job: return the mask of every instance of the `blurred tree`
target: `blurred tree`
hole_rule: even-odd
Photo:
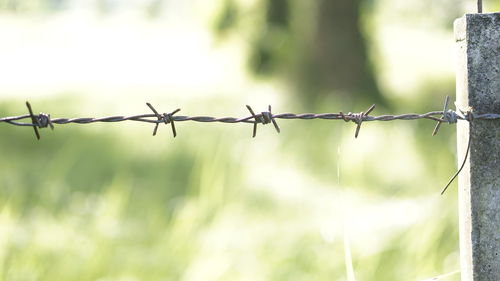
[[[365,98],[371,101],[384,102],[375,81],[371,65],[367,54],[366,41],[362,34],[360,23],[361,4],[367,0],[341,0],[329,1],[315,0],[309,1],[287,0],[263,0],[257,7],[258,13],[264,15],[264,19],[252,18],[253,24],[249,25],[257,29],[250,31],[250,44],[249,65],[252,72],[260,76],[281,76],[291,83],[305,100],[312,103],[320,101],[325,97],[331,95],[340,95],[349,100]],[[226,0],[216,22],[216,29],[219,35],[223,35],[232,30],[238,29],[238,33],[242,34],[240,22],[244,21],[248,11],[234,0]]]

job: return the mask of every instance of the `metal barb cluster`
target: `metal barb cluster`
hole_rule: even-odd
[[[355,133],[355,138],[357,138],[358,137],[362,122],[365,120],[365,116],[369,116],[367,115],[375,108],[375,104],[371,105],[366,112],[354,113],[349,112],[346,116],[341,111],[340,114],[342,117],[342,119],[346,122],[352,121],[356,123],[357,125]]]
[[[53,131],[54,127],[50,118],[50,114],[41,113],[37,116],[34,115],[33,112],[32,108],[29,102],[27,100],[26,105],[27,106],[29,113],[29,117],[31,118],[36,138],[37,138],[39,141],[41,137],[38,128],[46,128],[48,125]]]
[[[164,122],[165,124],[169,124],[170,122],[174,139],[177,135],[176,130],[174,123],[173,115],[178,112],[180,111],[180,109],[176,109],[176,110],[170,113],[163,113],[163,115],[160,115],[156,110],[150,103],[146,103],[148,107],[152,110],[157,117],[159,122]],[[156,123],[153,132],[153,136],[155,136],[159,125],[159,123]]]
[[[319,114],[309,113],[298,114],[288,113],[273,114],[271,110],[271,105],[268,106],[268,110],[257,115],[249,105],[245,105],[251,115],[243,118],[225,117],[220,118],[205,116],[173,116],[181,110],[177,109],[169,113],[160,114],[150,103],[146,103],[153,113],[128,116],[113,116],[97,118],[51,118],[50,114],[42,113],[35,115],[29,102],[26,102],[29,114],[18,116],[4,117],[0,119],[0,123],[4,122],[17,126],[26,126],[33,127],[35,134],[38,141],[41,137],[38,129],[49,127],[54,130],[54,124],[62,125],[71,123],[82,124],[86,124],[98,122],[111,122],[134,121],[150,123],[156,124],[153,131],[153,137],[157,132],[160,123],[171,124],[173,138],[177,136],[175,122],[190,121],[203,122],[242,123],[248,123],[253,124],[253,132],[252,137],[256,136],[258,124],[268,124],[272,123],[277,132],[280,133],[280,128],[277,123],[276,119],[295,119],[310,120],[315,119],[352,121],[357,124],[354,138],[358,137],[362,123],[366,121],[383,121],[406,120],[429,119],[437,122],[437,123],[431,135],[436,135],[439,130],[441,123],[446,122],[450,124],[457,123],[459,119],[471,122],[477,119],[489,120],[500,119],[500,114],[496,113],[490,113],[478,114],[474,113],[472,107],[465,110],[458,109],[458,112],[448,109],[449,96],[446,97],[442,111],[434,111],[422,114],[416,114],[412,113],[397,115],[386,115],[372,116],[368,115],[375,109],[375,104],[371,105],[365,112],[353,113],[323,113]],[[441,193],[442,195],[464,167],[470,150],[470,135],[467,150],[461,167],[449,181]],[[32,122],[19,122],[24,119],[30,119]]]
[[[263,125],[268,124],[272,122],[277,132],[280,133],[280,129],[272,114],[271,109],[271,105],[268,106],[268,111],[266,112],[261,112],[261,114],[260,115],[256,115],[253,110],[249,105],[245,105],[250,112],[255,120],[253,128],[253,133],[252,137],[256,137],[257,124],[260,123],[265,124]]]
[[[442,118],[448,122],[449,124],[456,123],[458,118],[458,117],[455,112],[450,110],[450,113],[448,110],[449,96],[446,96],[443,111]],[[442,122],[440,121],[438,121],[433,131],[432,136],[436,135],[439,129]]]

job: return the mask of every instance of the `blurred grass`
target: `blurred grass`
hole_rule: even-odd
[[[271,126],[259,126],[257,138],[252,140],[250,124],[204,124],[185,122],[177,124],[179,136],[173,140],[168,127],[160,126],[158,135],[151,138],[152,124],[126,123],[56,126],[55,131],[42,130],[42,141],[36,141],[32,130],[0,123],[0,280],[353,280],[425,280],[459,269],[456,191],[455,184],[441,197],[439,191],[456,169],[454,126],[443,125],[438,136],[430,137],[435,122],[425,121],[364,122],[359,139],[354,139],[355,124],[329,121],[278,120],[283,132],[278,136]],[[56,117],[96,116],[146,112],[146,100],[161,109],[182,106],[181,113],[220,116],[240,116],[248,114],[243,104],[251,104],[257,112],[271,102],[274,112],[314,112],[363,111],[369,105],[356,99],[340,98],[337,92],[314,106],[283,100],[283,94],[294,90],[286,82],[272,80],[259,85],[243,76],[242,64],[248,43],[236,40],[222,52],[214,52],[207,24],[221,3],[176,4],[158,9],[159,14],[175,11],[174,30],[159,15],[158,22],[126,19],[132,14],[143,14],[134,1],[120,3],[128,12],[115,18],[67,21],[44,21],[26,12],[46,9],[35,1],[24,1],[26,5],[15,5],[16,15],[5,13],[3,35],[6,42],[0,105],[0,116],[25,114],[24,103],[13,98],[30,98],[36,110],[42,109]],[[363,11],[362,18],[379,85],[388,101],[387,108],[377,107],[373,114],[419,112],[441,109],[444,95],[455,92],[449,54],[453,44],[450,20],[457,16],[464,2],[386,1],[364,3],[374,12]],[[252,32],[263,14],[252,11],[238,33]],[[33,100],[32,96],[50,95],[65,91],[64,96]],[[303,17],[309,11],[298,9],[299,26],[306,27]],[[460,280],[457,273],[442,280]],[[76,98],[75,89],[84,95]],[[5,2],[0,8],[10,10]]]
[[[455,190],[439,198],[439,188],[448,178],[454,167],[453,150],[444,148],[450,146],[451,130],[444,127],[439,135],[431,139],[432,121],[364,123],[359,139],[353,139],[354,125],[341,122],[282,120],[282,135],[276,135],[271,126],[261,127],[255,140],[250,138],[251,125],[179,124],[179,137],[173,140],[168,129],[161,127],[157,138],[150,137],[152,126],[133,123],[56,126],[55,131],[42,130],[42,141],[36,141],[31,129],[1,124],[0,148],[0,280],[346,280],[344,253],[344,232],[349,233],[352,261],[356,280],[420,280],[458,269],[457,229]],[[40,100],[35,103],[48,112],[70,113],[79,102]],[[0,116],[18,115],[23,104],[17,101],[1,101]],[[445,280],[458,280],[458,274]]]

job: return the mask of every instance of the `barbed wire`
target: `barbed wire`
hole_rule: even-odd
[[[366,111],[357,113],[306,113],[299,114],[291,113],[283,113],[273,114],[270,105],[267,111],[256,114],[250,106],[246,106],[251,115],[242,118],[228,117],[192,116],[186,116],[174,115],[181,110],[177,109],[169,113],[160,114],[149,102],[145,104],[151,109],[152,113],[126,116],[111,116],[95,118],[90,117],[66,118],[51,118],[50,114],[42,113],[35,115],[29,102],[25,102],[30,114],[0,118],[0,123],[6,123],[17,126],[26,126],[33,127],[37,138],[40,139],[40,135],[38,129],[49,127],[54,130],[54,124],[62,125],[74,123],[77,124],[87,124],[100,122],[109,123],[128,121],[144,122],[155,124],[153,135],[156,135],[157,130],[160,123],[171,124],[173,136],[176,137],[177,133],[175,126],[175,122],[193,121],[195,122],[210,123],[216,122],[225,123],[245,123],[254,124],[252,137],[256,137],[257,124],[273,124],[277,132],[281,131],[276,119],[293,119],[312,120],[316,119],[331,120],[342,120],[348,122],[353,122],[357,124],[355,137],[358,137],[362,122],[428,119],[438,122],[432,134],[435,135],[438,131],[441,123],[445,122],[451,124],[455,123],[459,120],[463,120],[470,121],[476,119],[485,119],[489,120],[500,119],[500,114],[492,113],[477,114],[469,110],[462,111],[462,110],[455,111],[448,109],[448,105],[449,97],[446,97],[445,104],[442,111],[433,111],[421,114],[410,113],[395,115],[385,115],[373,116],[369,115],[375,107],[375,105],[370,106]],[[30,119],[32,122],[23,122],[24,119]]]
[[[272,123],[278,133],[281,131],[276,119],[293,119],[312,120],[316,119],[331,120],[342,120],[346,122],[353,122],[357,124],[354,138],[358,137],[362,123],[369,121],[383,121],[406,120],[429,119],[437,122],[437,123],[431,135],[435,135],[439,130],[441,123],[445,122],[451,124],[457,123],[459,119],[469,122],[480,119],[487,120],[500,119],[500,114],[494,113],[486,113],[480,114],[473,112],[472,108],[455,111],[448,109],[449,96],[446,96],[442,111],[433,111],[422,114],[409,113],[397,115],[386,115],[372,116],[368,115],[375,109],[375,104],[371,105],[366,111],[357,113],[345,113],[341,112],[337,113],[304,113],[300,114],[290,113],[285,113],[273,114],[271,105],[268,106],[268,110],[257,115],[249,105],[246,106],[251,115],[243,118],[227,117],[193,116],[183,116],[175,115],[180,109],[167,113],[160,114],[150,103],[145,103],[153,113],[127,116],[112,116],[96,118],[53,118],[48,114],[42,112],[37,115],[34,114],[30,102],[25,102],[30,114],[0,118],[0,123],[6,123],[17,126],[28,126],[33,128],[37,139],[41,138],[39,131],[40,129],[49,127],[54,130],[54,124],[62,125],[74,123],[79,124],[87,124],[100,122],[111,123],[115,122],[132,121],[151,123],[155,124],[152,136],[156,135],[159,124],[163,123],[171,125],[173,136],[177,136],[175,122],[191,121],[207,123],[217,122],[224,123],[246,123],[253,124],[253,130],[252,137],[256,136],[258,124],[268,124]],[[445,186],[441,193],[442,195],[462,170],[466,162],[470,148],[470,134],[467,149],[462,165]],[[25,119],[30,119],[32,122],[21,122]]]

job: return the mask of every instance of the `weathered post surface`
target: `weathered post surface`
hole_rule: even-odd
[[[459,211],[461,268],[462,280],[487,281],[500,281],[500,120],[475,120],[470,123],[465,121],[457,123],[457,140],[458,160],[460,164],[465,154],[469,137],[471,142],[469,157],[459,178]],[[455,36],[458,47],[457,76],[457,108],[465,109],[469,106],[473,108],[473,113],[500,113],[500,13],[490,13],[488,14],[467,14],[454,22]]]

